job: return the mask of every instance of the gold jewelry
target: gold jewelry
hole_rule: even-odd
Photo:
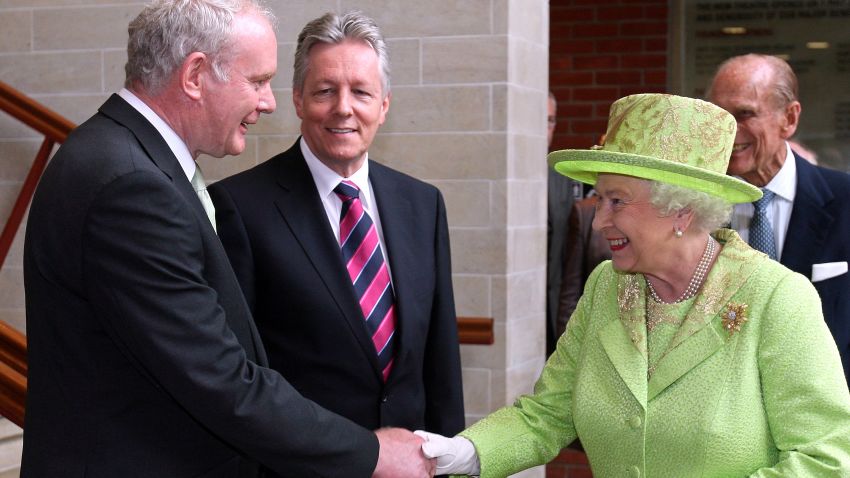
[[[688,286],[679,298],[671,302],[665,302],[660,298],[652,285],[651,281],[647,277],[646,281],[651,298],[659,303],[670,304],[678,303],[691,298],[696,295],[704,280],[710,264],[716,250],[716,242],[710,235],[707,244],[703,254],[689,282]]]

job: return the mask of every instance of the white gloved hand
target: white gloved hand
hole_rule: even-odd
[[[436,458],[437,462],[436,475],[442,475],[457,474],[476,475],[480,474],[480,464],[473,443],[460,435],[450,438],[437,434],[418,430],[413,433],[425,440],[422,444],[423,454],[428,458]]]

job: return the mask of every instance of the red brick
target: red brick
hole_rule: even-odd
[[[618,56],[614,55],[608,55],[606,56],[597,56],[577,57],[573,59],[573,63],[576,70],[601,69],[611,69],[619,66]]]
[[[595,105],[595,111],[596,117],[601,118],[607,118],[609,114],[611,104],[614,101]]]
[[[600,7],[597,12],[597,17],[599,21],[619,20],[623,20],[644,18],[644,9],[639,6],[618,6],[614,7]]]
[[[604,71],[596,72],[596,84],[601,85],[637,85],[641,83],[641,72],[632,70],[630,71]]]
[[[581,467],[579,468],[573,468],[569,469],[566,478],[594,478],[590,467]]]
[[[623,35],[627,35],[642,36],[651,35],[655,36],[660,35],[666,35],[668,27],[666,22],[644,22],[630,23],[632,22],[620,24],[619,33]]]
[[[564,7],[551,7],[550,12],[550,23],[554,24],[554,23],[582,21],[591,21],[595,19],[595,9],[587,7],[566,8]]]
[[[648,54],[646,55],[623,55],[621,63],[623,68],[665,68],[667,63],[667,59],[666,55],[652,54]]]
[[[593,85],[593,73],[589,72],[573,72],[569,71],[565,72],[553,72],[550,70],[549,80],[550,84],[554,84],[566,86],[572,86]]]
[[[571,55],[557,56],[550,55],[549,64],[550,71],[556,71],[571,70],[573,67],[573,58]]]
[[[572,28],[572,24],[550,24],[550,41],[553,39],[567,39],[572,37],[573,33]]]
[[[662,5],[652,6],[645,7],[645,11],[644,16],[645,19],[662,20],[666,22],[668,15],[668,8],[666,4]]]
[[[546,467],[545,478],[568,478],[568,471],[566,467],[559,466],[555,465],[555,466],[550,465]]]
[[[607,120],[577,120],[570,122],[570,131],[575,133],[582,134],[596,135],[597,136],[605,132],[607,127]]]
[[[556,54],[561,53],[593,53],[596,47],[595,42],[588,40],[565,40],[555,41],[553,40],[550,44],[550,55],[554,53]]]
[[[562,106],[559,102],[557,113],[558,117],[570,119],[579,118],[589,118],[593,117],[594,106],[590,104],[581,104],[568,102]]]
[[[667,85],[667,74],[666,70],[649,70],[643,72],[644,79],[643,81],[644,85]]]
[[[563,455],[567,463],[576,464],[583,464],[585,465],[589,463],[586,456],[584,452],[567,448],[567,449],[562,450],[561,455]],[[603,128],[602,133],[606,130]]]
[[[558,85],[550,83],[550,89],[556,97],[559,104],[565,102],[572,102],[572,89],[568,86]],[[561,116],[560,111],[558,111],[558,116]]]
[[[576,37],[585,37],[589,38],[594,37],[613,37],[617,35],[619,26],[613,23],[608,24],[592,23],[582,23],[574,25],[573,32]]]
[[[663,51],[667,51],[667,39],[662,37],[658,38],[644,38],[644,51],[650,52]]]
[[[616,38],[612,39],[600,39],[596,41],[596,47],[598,52],[603,53],[616,53],[637,52],[642,51],[642,46],[640,41],[633,38],[626,39],[622,38]]]
[[[633,94],[652,93],[667,93],[666,86],[642,86],[640,87],[626,87],[620,88],[619,93],[621,97],[629,96]]]
[[[625,4],[633,4],[635,3],[647,6],[648,5],[666,5],[668,0],[621,0],[619,1]]]
[[[560,135],[556,134],[553,138],[553,142],[551,148],[552,150],[565,149],[586,149],[595,144],[596,140],[596,136],[580,136],[569,134],[564,134]]]
[[[617,97],[618,92],[618,88],[594,88],[575,88],[573,91],[573,97],[574,101],[584,101],[609,100]]]

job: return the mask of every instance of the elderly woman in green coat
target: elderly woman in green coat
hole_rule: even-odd
[[[493,413],[452,439],[425,433],[424,454],[437,458],[438,473],[502,477],[551,460],[569,443],[580,438],[595,477],[850,477],[850,397],[835,344],[823,320],[818,295],[809,281],[747,245],[733,231],[718,228],[728,220],[732,203],[756,201],[762,194],[758,189],[725,174],[736,131],[736,120],[722,109],[703,101],[668,95],[647,94],[625,97],[612,105],[605,145],[591,149],[552,152],[550,160],[558,172],[595,186],[600,197],[593,226],[608,239],[613,259],[600,265],[590,277],[578,305],[532,393]]]

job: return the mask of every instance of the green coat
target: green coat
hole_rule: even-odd
[[[720,230],[715,237],[725,246],[676,336],[648,380],[645,314],[645,281],[642,274],[617,274],[608,261],[599,266],[589,278],[582,299],[534,389],[534,395],[520,397],[513,406],[500,409],[460,434],[474,442],[482,466],[482,477],[502,477],[552,460],[563,447],[579,437],[587,453],[595,477],[850,477],[850,397],[835,344],[824,322],[818,295],[807,279],[748,247],[732,230]]]

